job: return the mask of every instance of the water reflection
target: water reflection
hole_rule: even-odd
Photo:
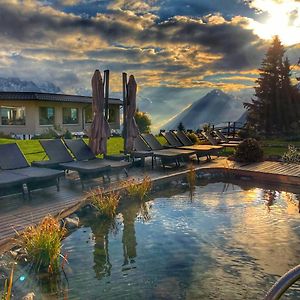
[[[114,219],[101,218],[97,218],[90,226],[92,230],[95,242],[94,251],[94,264],[93,268],[97,279],[100,279],[105,276],[110,276],[110,272],[112,266],[110,262],[108,247],[109,245],[109,241],[108,237],[109,233],[117,229],[117,225]]]

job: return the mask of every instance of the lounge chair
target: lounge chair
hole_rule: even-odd
[[[23,199],[25,198],[24,187],[24,183],[25,185],[28,179],[28,177],[27,176],[15,174],[9,171],[5,171],[4,170],[0,171],[0,196],[3,196],[13,194],[22,193],[23,197]]]
[[[166,148],[155,138],[153,134],[142,134],[142,136],[143,138],[150,147],[152,151],[158,151],[167,150],[169,153],[173,153],[178,154],[181,158],[181,160],[185,160],[190,159],[190,157],[196,154],[196,151],[192,150],[188,150],[172,148]]]
[[[59,178],[65,174],[62,171],[44,168],[31,167],[28,163],[26,159],[16,143],[10,144],[4,144],[0,145],[0,167],[1,169],[10,173],[12,179],[15,175],[15,179],[19,178],[26,177],[26,181],[24,178],[27,188],[29,196],[30,198],[30,191],[41,188],[48,187],[55,185],[59,192]]]
[[[140,134],[134,141],[134,151],[132,152],[132,156],[137,157],[145,157],[143,158],[150,156],[152,157],[152,169],[154,165],[154,161],[156,161],[156,157],[160,159],[163,167],[164,169],[167,165],[174,164],[175,162],[175,166],[180,166],[180,161],[182,157],[182,155],[173,151],[169,151],[172,149],[152,150],[150,147],[143,138],[142,138]]]
[[[104,180],[105,175],[109,176],[111,168],[109,164],[101,160],[96,162],[92,161],[75,161],[64,144],[59,138],[54,140],[41,140],[40,142],[46,153],[49,159],[49,160],[33,162],[33,165],[39,167],[45,167],[63,170],[69,171],[69,170],[78,172],[82,187],[84,189],[84,181],[102,176]]]
[[[195,145],[190,141],[189,145],[184,145],[177,137],[174,132],[165,132],[161,134],[165,137],[170,146],[175,147],[178,149],[182,149],[195,151],[197,156],[198,162],[200,162],[200,157],[202,157],[206,156],[207,160],[211,160],[211,154],[215,154],[215,153],[223,148],[222,146],[199,145]],[[182,132],[183,135],[189,140],[187,136]]]
[[[90,148],[82,139],[69,140],[65,139],[67,140],[64,140],[65,144],[67,147],[72,153],[78,162],[88,162],[92,164],[90,165],[101,163],[109,165],[111,169],[111,172],[119,174],[121,172],[119,171],[124,171],[126,176],[128,176],[128,173],[127,168],[128,168],[132,165],[131,162],[126,161],[122,161],[112,160],[104,158],[97,158],[94,154]]]
[[[209,132],[206,132],[202,131],[201,133],[203,137],[207,140],[213,145],[219,145],[225,147],[231,148],[235,148],[240,144],[236,143],[219,143],[219,141],[212,136]]]
[[[241,140],[231,140],[224,135],[221,131],[222,130],[215,130],[213,131],[215,135],[219,138],[222,143],[225,143],[238,144],[242,142]]]

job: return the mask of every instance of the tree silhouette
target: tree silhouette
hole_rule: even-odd
[[[180,122],[177,127],[178,130],[181,131],[185,131],[185,128],[182,122]]]
[[[255,88],[255,98],[249,103],[244,103],[245,108],[248,110],[247,124],[260,132],[269,133],[285,133],[291,131],[292,128],[296,126],[300,116],[299,108],[299,93],[293,85],[292,87],[290,76],[291,76],[289,59],[284,57],[285,49],[278,37],[275,36],[270,47],[267,52],[260,69],[259,77],[256,81],[257,85]]]
[[[144,112],[140,112],[138,109],[135,114],[135,120],[139,129],[140,133],[149,133],[151,131],[150,128],[151,124],[151,120],[149,116]]]

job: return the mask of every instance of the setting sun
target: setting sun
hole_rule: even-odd
[[[273,1],[263,1],[259,0],[253,2],[253,6],[259,10],[263,12],[268,12],[268,16],[264,22],[260,22],[252,20],[250,25],[258,36],[264,39],[271,39],[274,35],[278,35],[282,42],[286,45],[292,45],[300,42],[300,37],[299,33],[300,27],[300,3],[292,0],[287,1],[283,1],[276,3]]]

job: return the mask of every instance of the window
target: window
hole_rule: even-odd
[[[54,108],[50,107],[40,107],[39,110],[39,121],[40,125],[54,125],[55,113],[55,112]]]
[[[118,114],[119,106],[115,105],[109,105],[108,118],[108,122],[111,123],[116,123],[118,121],[117,118]]]
[[[25,125],[25,107],[6,107],[2,106],[0,109],[1,113],[1,125]]]
[[[92,123],[93,119],[92,105],[90,105],[86,107],[84,111],[85,113],[85,123]]]
[[[78,108],[63,108],[63,124],[78,124]]]

